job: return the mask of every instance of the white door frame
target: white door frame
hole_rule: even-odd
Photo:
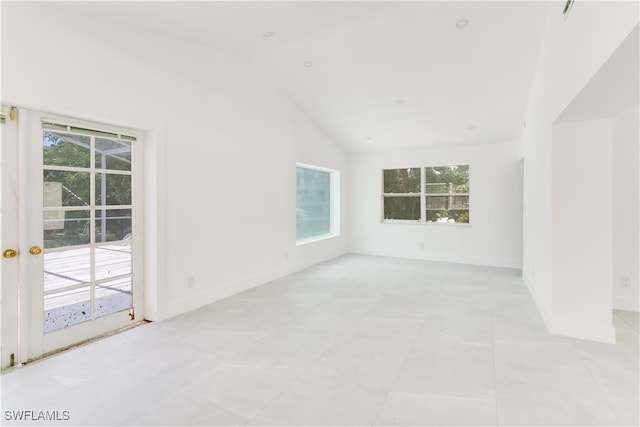
[[[19,188],[18,173],[18,150],[17,137],[18,133],[17,118],[18,111],[14,108],[12,113],[9,107],[1,107],[3,121],[1,133],[0,156],[0,251],[11,250],[19,251],[20,246],[18,226],[19,222],[18,201]],[[0,331],[0,368],[4,369],[18,363],[20,359],[19,342],[19,304],[18,289],[20,266],[20,258],[19,254],[12,258],[1,257],[0,262],[0,279],[1,323],[2,327]]]

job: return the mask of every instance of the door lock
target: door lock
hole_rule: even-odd
[[[3,251],[3,257],[6,258],[13,258],[17,256],[18,254],[18,252],[16,250],[12,249],[5,249],[7,250]]]
[[[34,255],[38,255],[42,253],[42,249],[38,246],[32,246],[29,250],[30,254]]]

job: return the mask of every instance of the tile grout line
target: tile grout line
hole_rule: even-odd
[[[497,381],[496,356],[495,336],[494,329],[494,296],[493,279],[490,275],[490,297],[491,329],[491,338],[492,352],[494,377],[494,392],[495,414],[496,419],[495,420],[496,426],[499,426],[498,409],[498,403],[497,394],[498,390]]]
[[[272,398],[267,401],[254,416],[249,419],[246,425],[250,424],[252,420],[258,417],[269,405],[272,402],[285,393],[289,389],[291,385],[295,380],[299,378],[313,365],[325,355],[336,343],[339,339],[355,328],[357,324],[364,316],[364,314],[358,318],[354,321],[352,326],[344,331],[340,335],[336,335],[336,340],[326,349],[322,352],[315,358],[306,365],[300,369],[300,372],[292,378],[290,382],[284,387]],[[333,295],[338,292],[336,291]]]
[[[620,426],[624,425],[623,421],[613,406],[609,398],[600,385],[589,368],[583,355],[576,346],[574,341],[569,341],[568,343],[574,351],[578,357],[580,361],[582,368],[586,371],[593,382],[602,396],[608,408],[618,421]]]
[[[616,314],[616,311],[625,311],[623,310],[615,310],[614,308],[613,313],[614,317],[616,317],[635,332],[638,333],[638,331],[637,329],[639,325],[638,324],[632,325],[634,324],[629,323],[625,317],[621,316],[618,314]]]
[[[248,418],[236,413],[231,409],[219,402],[212,400],[200,393],[196,392],[197,395],[206,400],[223,408],[227,411],[245,420],[244,425],[248,425],[252,419],[256,417],[275,397],[267,402],[254,417]],[[236,313],[224,321],[231,320],[235,318],[243,315],[253,307],[253,305],[246,310],[242,310],[240,313]],[[255,344],[255,340],[254,342],[248,345],[247,348],[240,349],[233,354],[228,357],[231,359],[240,353],[248,348],[250,348],[252,344]],[[188,385],[198,380],[194,379],[186,383],[174,391],[175,392],[185,389]],[[124,422],[136,415],[140,414],[157,402],[155,402],[149,405],[148,405],[142,410],[133,415],[126,420],[122,421]],[[312,310],[312,309],[323,301],[321,301],[316,304],[298,316],[294,317],[294,319],[303,315]],[[266,336],[280,328],[276,328],[264,334],[258,339],[256,341]],[[233,366],[248,366],[243,364],[237,365],[232,364],[234,363],[225,363]],[[253,332],[246,332],[242,331],[237,333],[245,333],[250,334]],[[304,370],[305,371],[307,367],[301,369],[300,375]],[[293,318],[290,322],[286,322],[285,325],[293,321]],[[221,330],[218,332],[225,332],[227,331]],[[282,393],[277,393],[276,397],[281,394]],[[293,380],[299,376],[294,376]],[[231,362],[228,359],[227,362]],[[283,390],[286,389],[286,385]],[[171,394],[170,392],[167,396]]]
[[[405,365],[408,358],[410,354],[415,347],[415,343],[416,343],[423,330],[426,328],[427,319],[426,317],[421,327],[416,335],[408,351],[398,369],[396,373],[393,381],[389,388],[385,399],[380,406],[373,421],[372,425],[375,425],[377,421],[384,406],[388,400],[392,390],[398,380],[398,376],[402,369]],[[444,286],[441,286],[434,296],[437,296],[441,293]],[[445,279],[445,286],[448,279],[448,273],[447,275],[447,279]]]

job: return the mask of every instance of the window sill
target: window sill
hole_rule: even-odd
[[[469,223],[460,223],[438,222],[427,222],[408,220],[382,220],[380,224],[389,224],[412,225],[420,225],[440,227],[446,226],[453,227],[470,227],[473,225]]]
[[[333,238],[341,236],[338,234],[329,233],[331,234],[327,234],[321,235],[299,240],[296,241],[296,246],[300,246],[316,242]]]

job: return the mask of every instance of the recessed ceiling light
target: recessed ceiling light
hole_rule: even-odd
[[[456,26],[458,29],[462,29],[466,27],[469,23],[470,22],[466,19],[461,19],[456,22]]]
[[[303,64],[304,67],[306,68],[310,68],[314,65],[313,64],[311,61],[304,61]]]
[[[276,34],[272,32],[265,32],[264,34],[263,32],[263,37],[268,38],[272,37]]]

